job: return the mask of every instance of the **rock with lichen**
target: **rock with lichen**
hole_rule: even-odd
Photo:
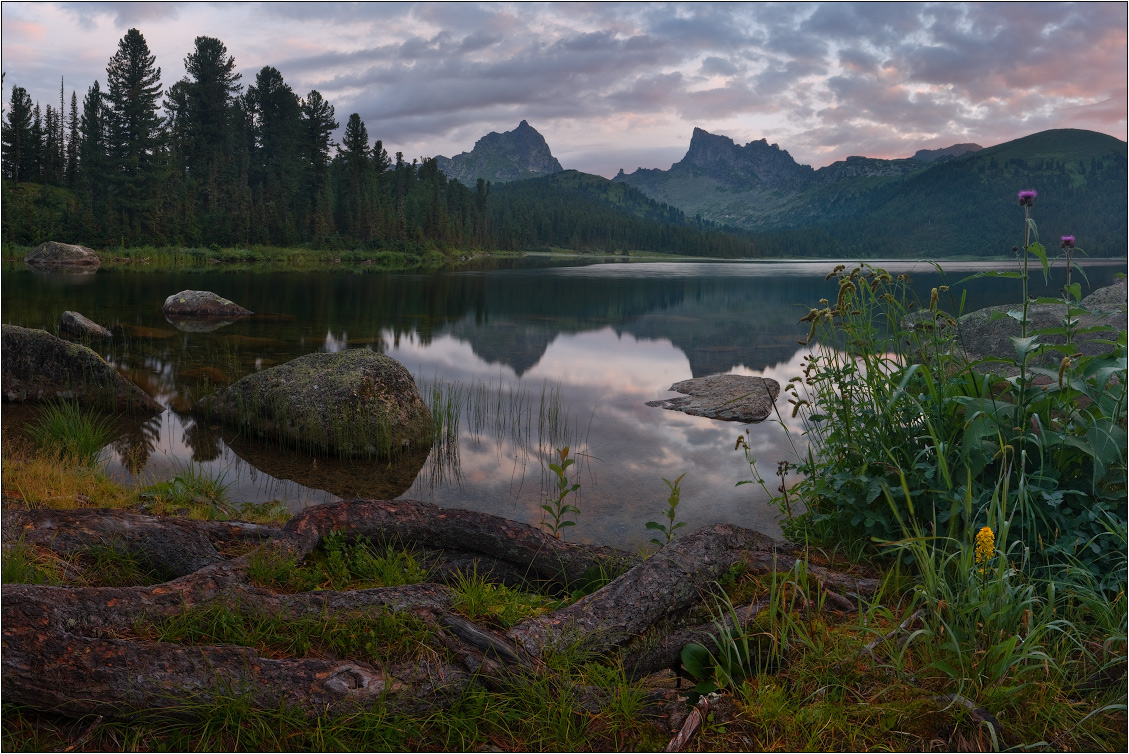
[[[169,321],[184,317],[199,317],[232,320],[254,314],[251,311],[210,291],[185,290],[167,297],[161,310]]]
[[[390,357],[364,349],[353,349],[334,353],[313,353],[247,376],[197,402],[196,410],[229,426],[300,449],[346,457],[392,457],[430,447],[433,435],[432,414],[420,395],[411,375],[401,364]]]
[[[72,400],[99,409],[143,413],[162,411],[161,406],[141,388],[121,375],[90,348],[63,340],[44,331],[3,324],[2,331],[2,392],[4,400],[11,402],[33,402],[59,400]]]
[[[58,328],[59,333],[65,337],[83,339],[101,339],[113,337],[110,330],[94,322],[80,313],[72,311],[64,311],[60,317]]]
[[[49,241],[41,244],[27,254],[24,260],[27,265],[33,269],[50,270],[64,270],[73,268],[88,269],[95,269],[100,266],[100,259],[92,249],[83,246]]]
[[[1020,314],[1021,304],[988,307],[966,314],[959,319],[957,337],[960,348],[970,361],[995,358],[1006,362],[986,362],[979,368],[1009,375],[1018,373],[1018,367],[1008,363],[1015,359],[1016,353],[1012,338],[1021,335],[1020,322],[1009,313]],[[1085,310],[1075,318],[1074,351],[1086,355],[1098,355],[1113,349],[1109,342],[1116,339],[1117,332],[1127,330],[1126,284],[1123,280],[1115,284],[1095,291],[1080,302],[1079,308]],[[1028,334],[1034,334],[1037,330],[1062,328],[1067,312],[1066,304],[1032,303],[1027,307]],[[1029,365],[1051,368],[1056,367],[1062,356],[1061,352],[1044,350],[1030,356]],[[1062,345],[1066,342],[1065,334],[1039,334],[1039,344]]]
[[[677,382],[669,389],[684,395],[664,400],[646,402],[647,406],[676,410],[691,415],[730,421],[749,422],[762,421],[770,415],[780,388],[779,383],[772,379],[750,376],[726,374],[719,374]]]

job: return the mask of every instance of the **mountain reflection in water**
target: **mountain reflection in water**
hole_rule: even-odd
[[[4,322],[54,331],[62,310],[76,310],[114,331],[113,340],[93,347],[170,409],[148,422],[126,422],[110,450],[109,473],[129,482],[152,483],[192,463],[226,478],[234,501],[280,500],[294,509],[343,497],[409,497],[538,523],[550,478],[547,468],[556,445],[569,443],[575,456],[581,513],[567,538],[636,549],[651,538],[643,524],[661,518],[668,491],[662,480],[685,473],[679,515],[690,527],[727,521],[778,534],[775,514],[756,485],[734,487],[750,473],[733,441],[746,427],[644,406],[645,402],[671,396],[667,388],[675,381],[726,372],[772,377],[783,383],[800,372],[804,350],[795,343],[807,330],[796,321],[821,298],[835,298],[824,276],[836,263],[741,263],[566,264],[533,259],[473,270],[410,274],[161,272],[157,273],[100,272],[82,285],[62,285],[48,277],[6,267],[2,279]],[[423,386],[478,388],[477,417],[461,416],[457,441],[396,463],[313,458],[203,423],[191,410],[192,401],[213,387],[311,352],[371,347],[402,362]],[[180,332],[166,322],[159,309],[167,294],[186,289],[211,290],[257,313],[212,332]],[[787,434],[778,420],[751,426],[749,440],[763,475],[805,450],[797,427]],[[930,265],[896,263],[887,269],[912,272],[919,293],[999,264],[953,263],[944,282]],[[968,309],[1017,300],[1016,281],[980,280],[967,283]],[[484,420],[489,393],[524,411],[520,431]],[[1091,286],[1107,285],[1125,264],[1088,264]],[[544,431],[544,411],[555,410],[556,436]],[[1043,293],[1054,293],[1062,280],[1053,280]],[[5,417],[5,431],[23,419]]]

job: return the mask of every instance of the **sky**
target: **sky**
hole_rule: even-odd
[[[798,162],[818,168],[851,155],[894,158],[967,141],[989,146],[1050,128],[1085,128],[1127,139],[1127,5],[1123,3],[488,3],[3,3],[0,37],[5,111],[12,86],[21,86],[43,106],[58,103],[61,76],[68,108],[72,89],[81,98],[96,78],[105,86],[105,68],[126,30],[136,27],[144,34],[167,88],[184,76],[184,61],[198,35],[222,39],[248,87],[263,66],[274,66],[300,97],[315,89],[331,102],[342,128],[351,112],[359,113],[371,137],[408,158],[468,152],[486,132],[512,130],[524,118],[543,135],[563,167],[608,176],[640,167],[665,169],[684,156],[695,126],[743,144],[762,137],[788,151]]]

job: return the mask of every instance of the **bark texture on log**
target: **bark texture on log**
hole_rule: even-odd
[[[157,708],[177,708],[241,694],[264,706],[290,705],[313,714],[381,699],[405,711],[445,703],[471,683],[497,684],[513,673],[544,673],[541,654],[565,643],[623,658],[632,677],[675,665],[683,643],[708,637],[709,626],[683,627],[678,624],[734,562],[743,562],[753,568],[790,568],[796,559],[790,546],[730,524],[708,527],[679,538],[645,561],[612,548],[565,543],[536,528],[494,516],[409,501],[351,500],[309,508],[281,528],[234,522],[203,522],[100,510],[4,512],[4,548],[22,541],[66,555],[109,542],[136,552],[177,577],[153,586],[121,588],[4,584],[2,605],[3,653],[0,662],[6,700],[72,715],[118,715]],[[330,532],[421,550],[438,578],[471,566],[499,581],[545,587],[558,593],[598,569],[623,575],[574,604],[502,632],[453,614],[454,590],[439,583],[339,592],[277,593],[250,583],[248,569],[253,552],[227,559],[221,552],[227,544],[256,544],[301,557],[311,554]],[[381,668],[349,658],[276,658],[246,647],[190,645],[127,638],[137,621],[177,617],[187,609],[220,606],[239,612],[292,618],[347,614],[376,618],[390,611],[408,613],[430,625],[436,645],[422,659],[390,660]],[[858,583],[829,571],[818,578],[842,591],[863,589]],[[643,649],[631,646],[636,636],[674,631],[670,639]]]

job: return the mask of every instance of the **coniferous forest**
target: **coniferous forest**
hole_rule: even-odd
[[[753,244],[732,234],[706,230],[663,204],[655,222],[612,210],[597,201],[544,186],[531,194],[498,190],[482,180],[473,189],[445,176],[432,158],[409,159],[399,152],[391,157],[379,139],[373,140],[358,113],[348,115],[340,144],[332,139],[340,124],[333,105],[316,90],[296,94],[277,69],[267,65],[246,82],[222,40],[201,36],[185,59],[186,77],[163,90],[160,69],[141,32],[130,28],[107,65],[105,89],[96,80],[82,97],[61,87],[59,103],[41,107],[14,81],[3,125],[3,241],[23,245],[62,239],[99,248],[122,246],[305,246],[324,249],[452,250],[457,249],[529,249],[554,246],[607,252],[641,250],[728,257],[751,257]],[[639,193],[637,202],[654,204]]]

